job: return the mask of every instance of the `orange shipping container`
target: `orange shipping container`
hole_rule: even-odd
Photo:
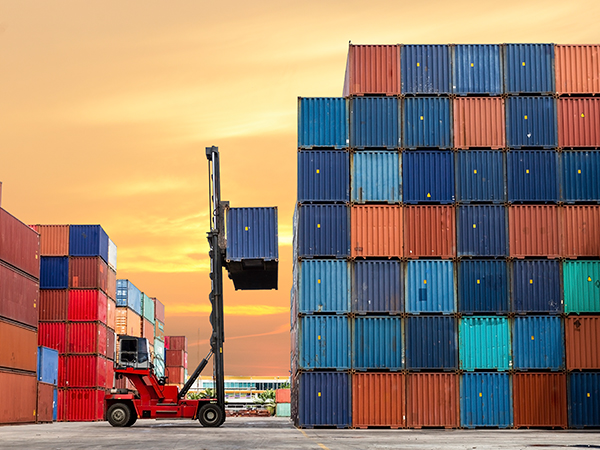
[[[567,428],[567,408],[566,375],[553,373],[516,373],[513,378],[514,427],[552,427]]]
[[[112,300],[116,299],[116,273],[112,268],[108,267],[107,276],[107,288],[106,292],[109,298],[114,299]]]
[[[13,369],[32,372],[35,373],[37,369],[37,354],[38,338],[37,331],[29,329],[0,320],[0,367],[8,369]],[[0,396],[0,403],[2,402]]]
[[[483,148],[500,149],[505,147],[505,119],[504,112],[505,106],[504,99],[500,97],[459,97],[454,100],[454,136],[455,148],[464,149],[479,147]]]
[[[56,289],[48,290],[44,289],[40,290],[39,311],[39,321],[67,321],[68,297],[68,290],[54,290]]]
[[[559,98],[557,114],[558,122],[558,131],[559,147],[564,148],[600,148],[600,98]]]
[[[344,97],[355,95],[376,94],[397,95],[401,94],[400,61],[400,45],[349,45],[343,92]]]
[[[116,305],[115,301],[114,301],[109,298],[107,301],[107,327],[111,329],[111,330],[115,330],[116,324]]]
[[[459,400],[458,375],[445,373],[414,373],[408,375],[407,404],[407,424],[409,428],[436,427],[457,428],[459,424]]]
[[[40,235],[40,256],[69,256],[69,225],[37,225],[36,229]]]
[[[37,378],[35,374],[28,375],[19,373],[0,371],[0,424],[34,423],[36,419],[37,393]]]
[[[276,403],[290,403],[291,401],[291,393],[290,389],[277,389],[276,392]]]
[[[600,45],[555,45],[555,58],[556,90],[558,94],[596,94],[600,93]]]
[[[38,382],[37,401],[37,406],[36,410],[37,414],[36,421],[39,423],[48,423],[53,421],[53,412],[54,392],[55,386],[51,384],[44,383]]]
[[[351,208],[351,256],[356,257],[368,257],[372,256],[387,257],[402,257],[402,240],[403,236],[402,229],[402,208],[399,206],[355,206]]]
[[[147,338],[150,345],[153,345],[154,341],[154,324],[153,324],[146,319],[141,317],[142,337],[143,337]]]
[[[373,426],[388,426],[392,428],[401,428],[406,426],[406,413],[405,390],[406,377],[402,374],[396,373],[356,373],[352,378],[352,411],[353,427],[362,428]]]
[[[560,230],[559,209],[557,206],[543,205],[528,205],[516,206],[512,205],[509,209],[509,249],[511,257],[521,258],[530,256],[534,256],[556,258],[560,256]]]
[[[180,386],[185,383],[185,368],[181,367],[168,367],[168,365],[165,369],[165,374],[167,378],[167,384],[175,384]]]
[[[116,307],[116,323],[115,330],[116,334],[121,335],[126,335],[138,337],[141,337],[141,317],[136,313],[132,310],[126,307]]]
[[[570,258],[586,256],[595,257],[600,256],[600,206],[565,206],[563,209],[562,219],[563,241],[563,256]],[[596,181],[600,183],[600,179]]]
[[[404,209],[404,256],[409,258],[432,257],[453,258],[456,254],[456,239],[455,216],[455,208],[448,206],[409,206]]]
[[[575,370],[600,369],[600,316],[585,316],[569,316],[565,320],[566,356],[567,360],[567,370]]]

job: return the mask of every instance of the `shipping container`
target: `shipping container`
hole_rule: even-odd
[[[154,324],[144,318],[141,319],[141,323],[142,337],[146,337],[151,345],[154,341],[155,336],[154,335]]]
[[[117,335],[124,335],[141,337],[141,317],[136,312],[129,308],[121,307],[117,306],[116,308],[115,331]]]
[[[450,72],[451,60],[450,47],[447,45],[403,45],[401,52],[401,64],[402,94],[448,94],[452,92],[451,85],[451,70]]]
[[[240,261],[246,259],[262,259],[266,261],[278,260],[277,208],[227,208],[227,250],[226,259],[230,261]]]
[[[333,260],[307,260],[301,262],[298,281],[299,289],[299,299],[298,312],[307,314],[328,312],[345,313],[350,311],[351,286],[350,281],[350,268],[348,262]]]
[[[407,267],[406,286],[407,295],[406,302],[406,312],[411,314],[428,313],[443,313],[447,314],[456,312],[456,300],[454,280],[454,263],[451,261],[442,261],[420,260],[418,261],[408,261]]]
[[[568,258],[589,257],[597,258],[600,254],[600,206],[564,206],[562,213],[563,247],[563,256]]]
[[[346,100],[342,98],[326,97],[306,98],[298,97],[298,149],[326,148],[334,148],[339,149],[349,147],[349,118],[348,105]]]
[[[459,412],[459,380],[457,374],[431,373],[413,373],[408,375],[407,400],[407,426],[411,428],[434,427],[458,428],[460,423]]]
[[[298,210],[299,221],[297,229],[298,257],[348,257],[350,253],[350,220],[349,207],[342,205],[299,205]]]
[[[39,257],[40,241],[39,234],[6,211],[0,208],[0,260],[5,262],[14,267],[37,279],[40,278],[40,261]]]
[[[142,317],[149,321],[150,323],[154,324],[155,318],[155,307],[154,302],[151,297],[142,292],[142,297],[141,301],[142,307]]]
[[[40,259],[40,289],[67,289],[69,286],[69,257],[42,257]]]
[[[116,336],[114,330],[110,329],[107,329],[107,357],[110,361],[114,361],[116,358]]]
[[[64,391],[65,401],[65,414],[64,412],[65,421],[72,422],[81,422],[100,421],[104,419],[104,403],[105,389],[69,389]]]
[[[567,390],[565,374],[539,373],[517,373],[513,377],[514,426],[518,428],[542,427],[567,428]]]
[[[298,152],[297,202],[348,202],[350,198],[350,154],[346,151],[302,151]]]
[[[400,127],[400,103],[397,97],[359,97],[350,100],[350,146],[355,149],[381,148],[394,149],[400,148],[401,144]]]
[[[98,354],[106,357],[107,349],[107,329],[105,324],[92,322],[84,322],[82,323],[71,323],[67,324],[67,353],[86,354]]]
[[[343,91],[343,96],[382,94],[389,95],[397,95],[401,93],[400,63],[401,45],[356,45],[350,44],[347,60]]]
[[[453,117],[454,147],[460,149],[484,148],[501,149],[506,147],[505,116],[505,103],[502,97],[459,97],[453,100]]]
[[[581,261],[564,261],[563,266],[564,308],[565,313],[577,313],[600,312],[600,261]]]
[[[106,293],[108,297],[112,299],[116,299],[116,272],[112,269],[109,266],[107,273],[107,284]]]
[[[404,99],[403,110],[403,138],[402,147],[410,149],[433,147],[443,149],[449,149],[453,147],[452,131],[453,125],[452,120],[450,99],[446,97],[418,97]]]
[[[165,350],[165,365],[168,367],[182,367],[187,368],[187,353],[183,350]]]
[[[354,321],[354,325],[352,331],[352,339],[354,346],[352,367],[357,370],[378,369],[401,370],[404,364],[402,323],[400,317],[388,317],[357,317]]]
[[[169,345],[164,347],[171,350],[183,350],[187,353],[188,346],[187,337],[185,336],[170,336],[169,339]]]
[[[402,217],[402,210],[401,206],[363,205],[351,207],[351,256],[355,258],[368,257],[402,257],[403,248]]]
[[[560,279],[560,264],[558,261],[546,260],[525,260],[523,261],[514,261],[512,265],[512,291],[513,311],[519,313],[536,313],[545,312],[557,314],[562,312],[561,288]]]
[[[37,331],[7,322],[0,320],[0,368],[4,369],[26,371],[35,373],[37,368]]]
[[[57,350],[47,347],[39,346],[37,352],[37,373],[38,381],[56,386],[58,381],[58,375],[59,355]]]
[[[290,404],[289,402],[287,403],[277,403],[276,406],[276,414],[274,414],[278,417],[290,417],[291,413],[290,408]]]
[[[386,151],[363,151],[353,153],[351,159],[352,201],[356,203],[380,202],[393,203],[397,203],[401,201],[401,189],[402,183],[399,153]]]
[[[57,388],[54,388],[53,393],[53,414],[52,419],[55,423],[57,420],[58,414],[57,416],[58,408],[58,392]]]
[[[551,205],[530,205],[516,206],[508,207],[509,219],[509,238],[510,256],[515,258],[536,257],[557,258],[561,256],[560,240],[561,236],[559,214],[559,207]]]
[[[558,152],[554,151],[524,151],[511,151],[507,153],[507,193],[509,202],[535,202],[539,203],[548,202],[559,202]]]
[[[380,427],[401,428],[406,427],[406,376],[399,373],[354,373],[352,377],[352,424],[354,428]]]
[[[507,227],[506,218],[506,207],[498,205],[475,205],[471,206],[459,206],[457,216],[457,227],[458,231],[457,235],[457,252],[458,256],[472,256],[479,257],[483,256],[494,257],[501,257],[506,256],[508,252],[506,231]]]
[[[456,152],[455,174],[456,186],[456,200],[461,203],[477,203],[482,202],[503,203],[506,197],[505,193],[504,176],[504,154],[500,151],[484,151],[471,150]]]
[[[74,289],[69,291],[68,316],[68,321],[99,321],[106,324],[107,320],[108,305],[106,296],[102,291],[95,289],[84,290]]]
[[[600,427],[600,372],[594,372],[592,373],[572,373],[568,375],[569,381],[569,426],[573,428],[594,427]]]
[[[458,311],[462,313],[496,313],[500,314],[509,312],[508,279],[508,273],[506,261],[486,260],[463,260],[458,263]]]
[[[555,45],[555,66],[556,90],[559,95],[566,94],[596,94],[600,93],[600,45]]]
[[[454,154],[450,152],[430,151],[415,151],[413,152],[404,152],[402,156],[403,178],[403,201],[408,204],[425,203],[429,202],[433,203],[450,204],[455,201],[454,164]]]
[[[128,307],[134,311],[139,315],[141,315],[141,291],[130,281],[126,279],[117,279],[117,292],[116,301],[117,307]]]
[[[567,359],[567,370],[596,370],[600,369],[600,316],[570,316],[565,319],[565,340]]]
[[[351,350],[350,321],[347,316],[306,316],[299,319],[299,352],[300,356],[299,369],[351,369]]]
[[[65,386],[69,388],[112,388],[112,379],[109,387],[107,380],[108,365],[112,366],[112,362],[101,356],[91,355],[69,355],[66,359],[67,376]]]
[[[39,283],[15,271],[11,268],[0,263],[0,316],[25,325],[33,327],[37,327],[38,321],[38,315]]]
[[[66,347],[67,337],[66,328],[67,324],[64,322],[40,322],[38,329],[38,345],[55,349],[61,354],[66,353]]]
[[[554,75],[554,44],[504,44],[504,59],[505,93],[511,94],[535,93],[539,94],[550,95],[555,92]]]
[[[351,385],[350,374],[343,372],[308,372],[298,374],[298,416],[296,425],[302,428],[311,428],[317,426],[334,426],[340,428],[347,428],[352,426],[351,395]]]
[[[37,225],[36,230],[40,235],[40,256],[69,256],[69,225]]]
[[[501,45],[454,45],[451,47],[452,53],[453,85],[453,93],[460,95],[475,94],[501,95],[503,92],[503,78],[501,58]]]
[[[64,290],[41,290],[39,293],[39,321],[67,321],[68,295],[68,290]]]
[[[57,392],[57,417],[56,421],[60,422],[64,422],[66,420],[65,416],[66,412],[65,413],[66,401],[66,390],[62,389],[58,389]]]
[[[410,258],[432,257],[451,258],[456,256],[456,238],[455,209],[450,206],[409,206],[404,209],[404,256]]]
[[[155,304],[155,318],[156,320],[162,322],[164,325],[165,319],[165,306],[162,302],[155,298],[153,298],[153,300]]]
[[[113,300],[109,299],[107,299],[107,315],[106,324],[109,329],[114,330],[116,326],[116,304]]]
[[[404,312],[404,271],[400,261],[386,260],[381,261],[367,260],[365,261],[355,261],[352,265],[352,311],[359,314],[378,313],[386,313],[396,314]]]
[[[468,371],[481,370],[479,369],[489,370],[506,371],[512,368],[510,329],[508,319],[503,317],[478,316],[480,317],[464,317],[460,319],[459,330],[459,343],[460,369]]]
[[[276,389],[275,392],[275,399],[276,403],[290,403],[291,401],[291,391],[288,387],[288,389]]]
[[[490,427],[507,428],[512,426],[513,422],[512,393],[512,387],[508,373],[488,372],[480,372],[478,373],[466,373],[461,376],[460,397],[461,427],[469,428]]]
[[[108,255],[109,239],[106,233],[100,225],[70,225],[69,244],[69,256],[81,256],[92,257],[99,256],[108,264]]]
[[[164,343],[156,338],[154,341],[154,362],[153,360],[155,374],[158,378],[165,375],[165,352]]]
[[[597,182],[600,177],[600,151],[564,151],[560,153],[561,165],[561,178],[560,182],[561,190],[561,199],[567,203],[582,202],[600,202],[600,183]]]
[[[557,115],[558,125],[558,143],[560,148],[600,148],[600,98],[558,98],[558,105]]]
[[[17,373],[0,370],[0,397],[2,400],[0,403],[0,424],[35,423],[36,419],[37,395],[37,382],[35,373],[29,374]]]
[[[164,323],[160,322],[157,318],[155,324],[155,339],[161,340],[163,343],[165,340]]]
[[[514,320],[513,329],[513,342],[512,346],[514,368],[520,370],[529,369],[560,370],[564,368],[564,337],[562,318],[554,316],[530,316],[522,317],[516,316]]]
[[[430,316],[423,316],[417,317],[413,316],[406,319],[406,368],[410,370],[428,370],[435,369],[454,370],[458,368],[457,339],[457,331],[456,320],[452,317]]]
[[[177,385],[181,388],[186,381],[185,373],[185,369],[182,367],[165,366],[165,372],[167,379],[167,383],[172,385],[173,384]]]
[[[508,147],[512,149],[529,148],[540,148],[549,149],[556,148],[558,144],[556,121],[557,119],[555,101],[553,97],[509,97],[506,101],[506,130]]]
[[[117,247],[115,243],[109,238],[108,241],[109,246],[108,247],[108,266],[116,272],[117,268]]]
[[[53,420],[55,387],[54,385],[38,382],[37,385],[37,392],[36,423],[51,423]]]

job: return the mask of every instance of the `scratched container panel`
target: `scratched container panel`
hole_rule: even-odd
[[[350,225],[349,208],[344,205],[298,205],[299,219],[297,237],[298,257],[337,257],[342,258],[350,255]]]
[[[507,262],[500,260],[460,260],[458,264],[458,312],[470,314],[475,313],[507,313],[509,309],[508,280],[508,273]]]
[[[561,199],[566,202],[570,203],[577,202],[600,202],[600,184],[598,181],[600,178],[600,151],[595,151],[564,151],[560,153],[561,165]]]
[[[503,203],[505,200],[504,156],[502,151],[483,151],[472,150],[456,152],[456,169],[455,173],[456,183],[456,198],[458,202],[467,203],[487,202],[494,203]]]
[[[593,372],[591,373],[571,373],[568,375],[569,387],[569,425],[571,428],[600,427],[600,372]]]
[[[567,397],[566,374],[562,373],[557,374],[549,373],[518,373],[513,376],[514,427],[550,427],[567,428]]]
[[[300,262],[299,279],[299,308],[298,312],[308,314],[327,312],[345,313],[350,311],[350,268],[348,262],[335,260],[305,260]]]
[[[500,149],[505,147],[506,140],[505,123],[505,103],[503,98],[497,97],[458,97],[453,102],[454,147],[461,149],[476,148],[485,148]]]
[[[351,369],[350,324],[349,318],[345,316],[306,316],[299,319],[299,329],[300,355],[299,368],[307,370],[318,369]]]
[[[452,317],[432,316],[414,316],[406,318],[406,368],[416,370],[438,369],[451,370],[457,369],[458,364],[457,343],[457,328],[456,319]]]
[[[349,174],[350,160],[349,153],[344,151],[304,151],[298,152],[298,171],[297,202],[348,202],[350,197],[349,180]]]
[[[410,206],[404,207],[404,256],[409,258],[432,257],[451,258],[456,256],[456,223],[455,210],[452,206],[426,205],[424,206]]]
[[[400,165],[400,156],[397,152],[379,151],[364,151],[353,153],[351,167],[352,193],[352,201],[356,203],[378,202],[397,203],[401,201],[401,187],[402,183]]]
[[[557,120],[555,99],[551,97],[509,97],[506,101],[506,130],[508,147],[512,149],[529,148],[538,148],[550,149],[558,147],[557,128]]]
[[[600,312],[600,261],[580,261],[564,261],[563,266],[564,306],[565,313],[577,313]]]
[[[507,193],[509,202],[559,202],[558,154],[555,150],[526,151],[511,151],[507,153]]]
[[[451,111],[451,106],[449,98],[443,97],[416,97],[404,99],[403,122],[403,147],[408,149],[425,148],[432,147],[442,149],[447,149],[452,148],[453,143],[452,136],[453,125]]]
[[[456,308],[454,278],[454,263],[450,261],[417,260],[407,262],[407,275],[406,284],[407,296],[406,311],[411,314],[426,313],[443,313],[448,314],[456,312]]]
[[[467,428],[490,427],[507,428],[513,425],[512,390],[512,384],[508,373],[488,372],[480,372],[478,373],[466,373],[461,376],[460,401],[461,426]]]
[[[515,317],[513,327],[513,360],[515,369],[529,369],[562,370],[565,365],[565,350],[562,318],[554,316],[528,316],[526,317]]]
[[[497,205],[473,205],[471,206],[459,206],[457,213],[457,228],[458,232],[457,251],[458,256],[488,256],[499,257],[506,256],[508,252],[507,245],[506,220],[506,207]]]
[[[373,313],[400,313],[404,311],[404,272],[400,261],[387,260],[381,261],[367,260],[363,261],[355,261],[352,267],[352,311],[360,314]]]
[[[397,95],[401,93],[400,65],[400,55],[401,45],[356,45],[350,44],[348,53],[343,92],[344,97],[356,95],[367,95],[374,94]]]
[[[560,98],[558,101],[558,143],[561,148],[600,148],[600,99],[596,98]]]
[[[453,45],[452,50],[453,88],[453,93],[461,95],[472,94],[480,94],[499,95],[503,93],[503,79],[501,59],[501,49],[500,45]]]
[[[402,153],[403,181],[403,199],[406,204],[429,203],[451,204],[455,201],[454,180],[454,156],[451,152],[429,151],[412,151]]]
[[[404,364],[402,322],[401,317],[391,317],[359,317],[354,320],[353,335],[354,348],[353,359],[353,369],[361,370],[370,369],[380,369],[399,370],[403,368]]]
[[[512,368],[510,329],[508,319],[504,317],[482,317],[475,317],[461,318],[459,328],[459,347],[460,369],[468,371],[479,369],[505,371]]]
[[[352,426],[351,401],[351,382],[349,373],[331,372],[307,372],[298,374],[298,426],[304,428],[312,428],[316,426],[333,426],[339,428],[347,428]]]
[[[350,143],[351,147],[357,149],[380,148],[393,149],[400,148],[400,103],[397,97],[358,97],[350,100]]]
[[[555,93],[554,66],[554,44],[504,44],[504,59],[505,93],[511,94],[534,93],[549,95]]]
[[[451,93],[451,73],[450,68],[451,54],[449,45],[403,45],[401,51],[401,66],[402,94],[447,94]]]
[[[340,149],[349,147],[349,117],[347,100],[343,98],[326,97],[306,98],[298,97],[298,148],[302,149],[321,148],[335,148]]]
[[[596,94],[600,93],[600,45],[555,45],[555,66],[556,90],[558,94]]]
[[[512,283],[513,311],[521,313],[526,313],[545,312],[557,314],[562,312],[560,276],[560,262],[551,260],[522,260],[520,261],[514,261],[512,265]]]

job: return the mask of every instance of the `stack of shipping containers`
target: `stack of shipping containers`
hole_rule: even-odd
[[[343,98],[299,98],[298,114],[298,203],[294,220],[294,283],[291,294],[292,356],[292,416],[299,426],[480,427],[557,427],[600,426],[600,316],[600,208],[600,99],[591,96],[600,92],[599,46],[556,46],[549,44],[511,44],[503,45],[418,45],[350,46]]]
[[[187,337],[183,336],[166,336],[164,344],[165,348],[165,375],[167,378],[167,384],[172,385],[176,385],[182,388],[187,379],[187,362],[188,358],[187,347]]]

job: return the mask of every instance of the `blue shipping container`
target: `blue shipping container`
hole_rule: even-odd
[[[381,151],[363,151],[352,154],[351,178],[352,182],[352,201],[357,203],[378,202],[397,203],[401,201],[401,181],[400,156],[397,152]]]
[[[460,319],[459,332],[459,347],[460,369],[468,371],[480,369],[506,371],[512,368],[510,329],[508,319],[504,317],[477,316],[475,317],[464,317]]]
[[[446,204],[453,203],[455,199],[454,186],[454,156],[451,152],[429,151],[415,151],[413,152],[404,152],[402,156],[403,164],[403,198],[405,203],[412,204],[428,202]]]
[[[371,313],[400,313],[404,311],[404,279],[402,266],[400,262],[391,260],[379,261],[365,260],[367,261],[355,261],[353,265],[352,283],[352,295],[353,311],[360,314]]]
[[[456,321],[453,317],[424,316],[420,317],[408,317],[406,324],[406,368],[419,370],[434,369],[457,369],[457,334]]]
[[[306,98],[299,97],[298,100],[298,148],[302,149],[321,148],[347,148],[349,145],[348,124],[349,122],[347,100],[343,98],[326,97]]]
[[[504,44],[504,53],[505,93],[512,94],[533,93],[550,95],[555,93],[554,60],[554,44]]]
[[[560,154],[561,160],[561,175],[562,173],[561,186],[562,190],[561,195],[562,200],[569,203],[576,202],[600,202],[600,160],[600,151],[564,151]]]
[[[350,174],[350,159],[348,151],[299,151],[298,156],[298,175],[297,202],[348,202],[350,198],[349,178]]]
[[[457,201],[466,203],[473,202],[482,202],[503,203],[505,199],[504,172],[504,154],[500,151],[460,151],[456,153],[456,195]]]
[[[142,293],[133,283],[126,279],[117,279],[116,304],[120,307],[128,307],[141,316],[142,312],[141,299]]]
[[[499,95],[503,93],[503,79],[502,68],[499,45],[455,45],[452,47],[453,87],[453,92],[460,95],[473,94],[480,94]]]
[[[508,273],[506,261],[490,260],[463,260],[458,263],[458,308],[459,312],[468,314],[475,313],[506,313],[509,311],[508,290]]]
[[[507,242],[507,232],[506,209],[504,206],[494,205],[472,205],[470,206],[459,206],[457,216],[457,250],[458,256],[484,256],[501,257],[508,255]]]
[[[418,260],[416,261],[408,261],[407,266],[407,293],[406,312],[413,314],[424,313],[452,313],[456,311],[453,261],[446,261]]]
[[[298,257],[348,257],[350,253],[350,225],[349,208],[344,205],[300,205],[298,209],[299,215],[298,232],[297,236],[298,242]]]
[[[526,148],[542,148],[549,149],[556,148],[558,144],[557,137],[557,128],[556,107],[554,98],[550,97],[509,97],[506,101],[506,125],[507,141],[508,147],[513,149]]]
[[[339,428],[346,428],[352,426],[351,411],[351,387],[350,374],[346,373],[326,372],[308,372],[299,374],[298,426],[303,427],[326,426],[335,426]]]
[[[246,259],[261,259],[267,261],[273,261],[278,259],[278,240],[277,207],[262,207],[260,208],[228,208],[227,213],[227,244],[226,259],[232,261],[240,261]]]
[[[57,397],[57,388],[54,388],[53,393],[53,421],[57,421],[58,398]]]
[[[57,385],[58,377],[58,367],[59,355],[57,350],[39,345],[38,350],[37,371],[38,381],[49,384]]]
[[[449,46],[445,45],[404,45],[401,50],[401,68],[402,94],[430,94],[451,93],[450,50]]]
[[[481,372],[479,373],[467,373],[461,376],[461,399],[460,403],[461,421],[461,426],[466,428],[485,427],[493,427],[506,428],[512,426],[513,420],[512,387],[508,373],[491,373]]]
[[[69,256],[100,256],[108,264],[108,255],[109,239],[106,233],[100,225],[70,225],[69,230]]]
[[[361,97],[357,98],[353,98],[350,103],[350,143],[351,147],[356,149],[375,148],[380,148],[395,149],[400,147],[400,103],[396,97]]]
[[[600,427],[600,372],[582,373],[575,373],[569,373],[569,427],[575,428],[592,427]]]
[[[382,369],[399,370],[403,368],[404,357],[403,352],[403,345],[402,322],[399,317],[391,317],[359,317],[354,320],[353,335],[354,348],[353,359],[353,368],[358,370],[371,369]]]
[[[450,149],[452,146],[452,131],[453,127],[450,109],[450,99],[443,97],[418,97],[416,98],[405,98],[404,103],[403,126],[403,147],[408,149],[425,148],[431,148]]]
[[[40,289],[67,289],[69,286],[69,257],[50,257],[40,256]]]
[[[299,319],[299,330],[300,354],[299,369],[351,369],[350,319],[346,316],[318,316],[304,316]]]
[[[564,338],[562,318],[554,316],[528,316],[526,317],[515,317],[513,329],[513,360],[515,369],[538,369],[561,370],[564,366]]]
[[[327,312],[342,313],[350,312],[350,299],[351,295],[349,262],[341,260],[305,260],[300,262],[299,281],[299,312],[307,314]]]
[[[511,151],[507,153],[507,182],[508,202],[515,202],[532,201],[539,202],[558,202],[559,198],[558,167],[558,153],[555,151],[540,150],[542,151],[530,150],[528,151]]]
[[[542,312],[548,312],[557,314],[562,312],[560,265],[559,261],[549,260],[515,260],[512,266],[512,291],[513,311],[521,313]]]

